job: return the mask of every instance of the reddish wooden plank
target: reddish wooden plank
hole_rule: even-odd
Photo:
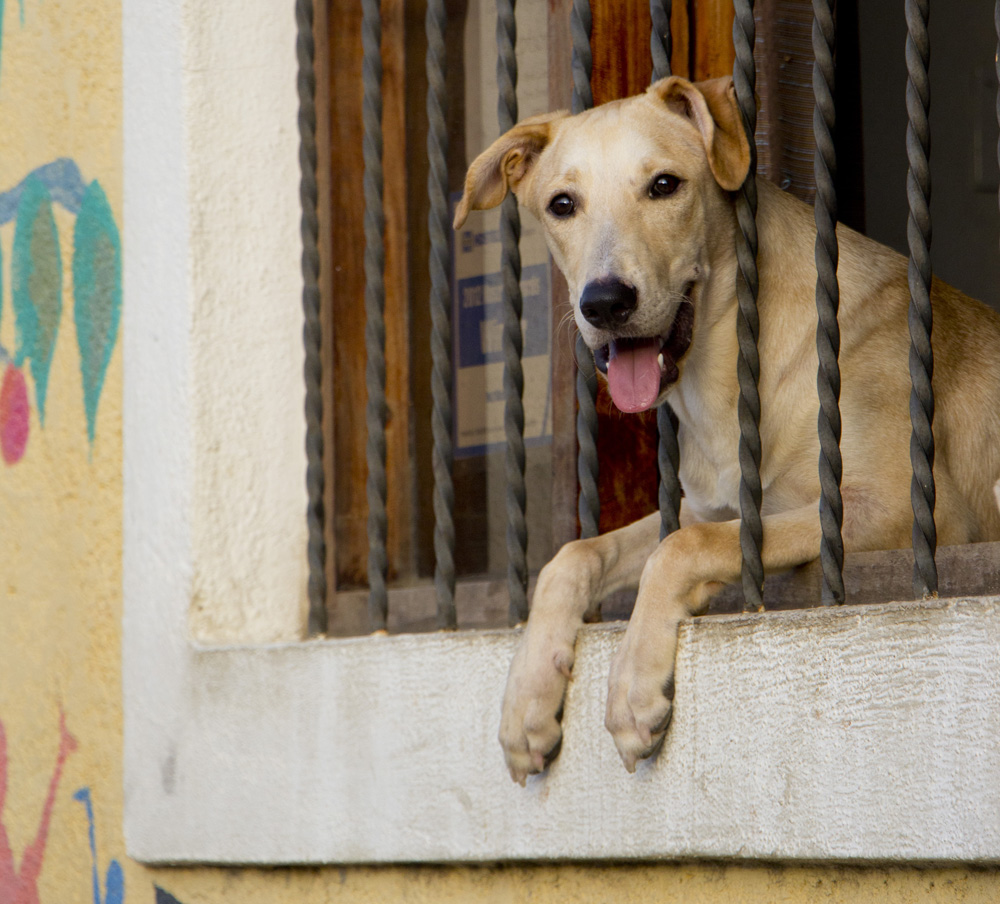
[[[321,3],[316,7],[314,22],[317,127],[317,171],[320,269],[322,390],[324,439],[323,469],[325,477],[324,496],[326,556],[325,573],[327,588],[327,607],[330,612],[336,585],[336,541],[334,527],[335,497],[334,493],[335,451],[333,321],[331,304],[333,284],[332,273],[331,208],[327,202],[331,195],[331,173],[329,165],[331,151],[330,48],[327,39],[329,25],[327,4]]]
[[[692,5],[691,70],[693,80],[710,79],[731,73],[735,56],[732,41],[732,32],[734,16],[732,0],[695,0]]]
[[[330,254],[332,269],[333,371],[334,521],[337,586],[356,586],[366,581],[368,556],[366,482],[364,295],[363,165],[362,154],[361,9],[354,0],[331,0],[327,38],[330,62],[329,120],[330,124]],[[387,399],[389,415],[386,427],[389,529],[388,547],[391,573],[412,570],[412,480],[410,452],[408,318],[406,252],[405,94],[403,0],[383,0],[383,122],[385,182],[386,317]]]
[[[592,87],[595,105],[643,91],[650,83],[652,67],[649,50],[651,27],[648,0],[609,0],[593,4],[593,26],[591,43],[593,55]]]
[[[364,495],[366,473],[364,453],[364,406],[357,401],[365,398],[364,371],[364,342],[363,205],[358,193],[363,171],[360,154],[362,136],[361,49],[361,8],[345,0],[332,0],[327,37],[330,62],[329,118],[331,134],[329,171],[331,223],[329,256],[335,285],[329,301],[333,324],[333,376],[334,399],[332,421],[335,466],[333,473],[335,508],[333,512],[337,586],[357,586],[365,582],[367,547],[365,539],[367,510]]]
[[[690,15],[687,3],[678,1],[672,3],[671,14],[672,52],[671,67],[674,74],[689,77],[691,53],[690,44]]]
[[[410,153],[407,140],[406,10],[404,0],[382,0],[383,115],[385,204],[386,292],[386,392],[388,408],[386,428],[388,494],[387,498],[389,578],[412,577],[415,569],[414,538],[415,533],[412,413],[410,385],[411,374],[408,215],[408,161]]]

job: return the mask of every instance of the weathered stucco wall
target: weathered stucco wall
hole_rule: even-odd
[[[1000,885],[995,872],[963,870],[794,868],[703,865],[421,867],[252,870],[216,869],[148,869],[126,857],[123,832],[121,676],[122,364],[119,316],[143,301],[139,285],[121,299],[120,242],[129,240],[122,207],[122,127],[121,8],[118,0],[25,0],[0,4],[0,287],[0,676],[0,904],[99,902],[193,902],[451,901],[746,901],[995,901]]]
[[[92,825],[102,889],[112,861],[122,864],[120,748],[121,729],[119,659],[121,472],[121,353],[119,345],[121,185],[120,11],[117,3],[24,2],[3,4],[0,55],[0,238],[2,290],[0,317],[0,601],[0,902],[90,901],[94,860],[88,834]],[[112,892],[119,867],[110,867]]]

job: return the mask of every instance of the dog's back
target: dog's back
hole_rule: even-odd
[[[841,350],[840,355],[846,532],[851,546],[852,528],[870,520],[874,503],[859,487],[879,485],[882,510],[892,496],[908,506],[909,496],[909,293],[906,258],[841,224],[838,228]],[[1000,472],[1000,314],[935,278],[932,288],[936,456],[935,460],[941,543],[1000,539],[1000,519],[991,489]],[[812,208],[760,179],[760,288],[762,396],[779,406],[778,411],[763,411],[764,425],[773,424],[779,463],[790,420],[815,418],[815,268],[812,262],[815,234]],[[891,537],[859,544],[866,549],[910,544],[908,521],[904,516]],[[787,398],[810,409],[808,416],[780,405]],[[798,393],[779,384],[790,379],[800,382]],[[804,357],[811,359],[808,367],[800,366]],[[818,438],[811,449],[818,453]]]

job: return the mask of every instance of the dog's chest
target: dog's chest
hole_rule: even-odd
[[[702,435],[682,425],[678,437],[681,455],[680,477],[688,507],[701,520],[716,521],[738,517],[740,472],[737,452],[738,434],[729,435],[730,431],[718,431],[713,435]]]

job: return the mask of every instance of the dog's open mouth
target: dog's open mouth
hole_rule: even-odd
[[[693,330],[693,305],[686,301],[679,308],[667,338],[619,338],[596,350],[594,354],[596,367],[607,376],[609,391],[616,406],[623,412],[636,412],[648,409],[653,405],[663,390],[679,378],[678,363],[690,346]]]

